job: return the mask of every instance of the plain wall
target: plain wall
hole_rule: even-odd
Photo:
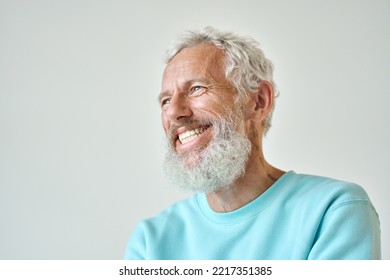
[[[266,54],[275,63],[275,80],[280,90],[271,130],[265,140],[265,156],[270,163],[285,170],[321,175],[354,182],[363,186],[373,201],[381,220],[383,258],[390,259],[390,212],[388,179],[390,134],[389,130],[390,16],[390,1],[371,0],[359,1],[270,1],[249,0],[233,1],[182,1],[178,0],[154,1],[42,1],[0,0],[0,259],[121,259],[130,233],[139,221],[190,195],[181,193],[167,185],[161,169],[164,153],[158,101],[165,50],[176,35],[184,30],[210,25],[253,37],[260,42]]]

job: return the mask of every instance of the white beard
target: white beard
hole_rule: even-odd
[[[212,129],[213,138],[207,147],[189,152],[180,156],[172,146],[171,138],[167,140],[168,147],[163,168],[169,182],[184,191],[201,192],[210,192],[215,190],[226,189],[230,187],[234,182],[244,174],[246,166],[251,150],[251,142],[246,136],[238,132],[234,123],[221,118],[218,120],[211,120],[212,126],[208,129]],[[188,160],[195,159],[195,163],[185,164]]]

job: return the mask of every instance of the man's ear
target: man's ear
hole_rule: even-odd
[[[252,121],[261,122],[266,119],[266,118],[272,110],[274,102],[274,91],[273,87],[271,83],[267,81],[261,81],[257,91],[253,93],[248,104],[247,112],[248,114],[248,118],[254,120]]]

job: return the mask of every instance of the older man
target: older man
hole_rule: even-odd
[[[125,259],[380,259],[380,233],[378,216],[367,195],[362,188],[354,184],[323,177],[298,174],[293,171],[286,172],[272,166],[264,158],[262,147],[263,136],[270,127],[275,95],[275,85],[273,81],[273,67],[255,41],[230,33],[221,32],[212,28],[187,33],[169,53],[163,78],[160,96],[162,123],[168,139],[168,149],[164,169],[169,181],[181,188],[196,192],[193,197],[172,206],[155,216],[140,223],[131,236],[126,251]]]

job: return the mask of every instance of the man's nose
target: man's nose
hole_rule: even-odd
[[[188,101],[185,96],[175,95],[177,96],[172,97],[166,111],[167,116],[171,122],[176,122],[189,117],[192,115],[191,107]]]

